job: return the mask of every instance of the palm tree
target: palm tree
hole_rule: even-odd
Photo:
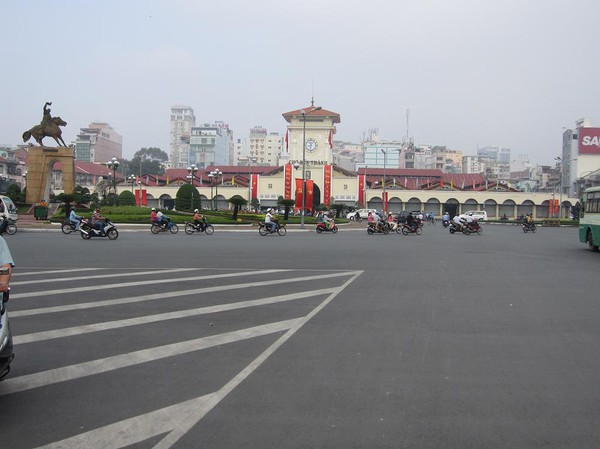
[[[234,205],[233,217],[232,215],[233,220],[237,220],[237,216],[238,214],[239,208],[247,204],[247,200],[242,197],[239,195],[235,195],[229,199],[228,202]]]
[[[294,206],[295,204],[295,200],[293,199],[284,199],[281,195],[278,199],[278,205],[279,205],[283,206],[285,211],[284,216],[284,220],[286,221],[288,220],[289,212],[290,208]]]

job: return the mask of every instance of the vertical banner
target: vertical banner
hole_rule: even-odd
[[[387,192],[383,192],[382,197],[383,206],[383,210],[386,214],[388,211],[388,194],[389,192],[385,191]]]
[[[135,192],[136,205],[139,206],[146,206],[147,204],[147,191],[138,189]]]
[[[296,178],[295,200],[295,206],[298,211],[302,208],[302,179],[300,179]]]
[[[314,191],[314,181],[312,180],[308,180],[307,178],[306,183],[306,191],[305,208],[310,210],[311,212],[313,211]]]
[[[255,198],[258,198],[258,174],[251,174],[251,200]]]
[[[330,205],[331,192],[332,172],[332,165],[324,165],[324,183],[323,181],[324,188],[324,192],[323,203],[328,206]]]
[[[359,173],[358,178],[358,196],[357,194],[358,201],[361,205],[365,206],[365,175],[360,175]]]
[[[284,199],[291,199],[292,197],[292,166],[291,164],[287,164],[283,167],[285,167],[284,189]]]

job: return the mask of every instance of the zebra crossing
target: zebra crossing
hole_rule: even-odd
[[[222,400],[249,376],[312,318],[345,290],[362,272],[358,271],[267,269],[160,268],[147,270],[71,269],[38,270],[22,268],[13,275],[9,310],[16,356],[10,376],[0,384],[0,403],[11,400],[17,410],[0,409],[0,422],[4,423],[2,446],[14,448],[121,448],[153,438],[155,448],[170,448]],[[57,416],[68,415],[74,420],[67,425],[58,425],[48,434],[40,431],[49,425],[45,414],[43,427],[28,407],[39,406],[39,397],[59,397],[58,403],[43,404]],[[23,434],[23,421],[12,427],[9,422],[19,416],[28,416],[27,431]],[[113,402],[90,406],[91,398],[115,398]],[[209,360],[213,376],[197,376],[194,370],[206,369]],[[172,389],[158,378],[169,378],[169,372],[178,379]],[[192,368],[170,371],[173,364]],[[149,391],[161,393],[149,397],[153,408],[148,411]],[[244,351],[235,351],[236,345],[243,346]],[[116,420],[115,407],[121,412]]]

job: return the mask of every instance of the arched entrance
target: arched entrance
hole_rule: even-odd
[[[72,148],[62,147],[53,148],[32,146],[28,150],[28,166],[27,179],[26,202],[33,204],[39,203],[42,199],[49,199],[50,183],[51,178],[50,173],[55,162],[60,162],[63,174],[63,189],[65,193],[72,193],[74,189],[74,157]]]
[[[321,191],[319,187],[316,183],[313,183],[313,198],[312,211],[323,202],[321,198]]]
[[[448,199],[444,205],[444,212],[448,214],[451,219],[457,215],[458,215],[459,209],[459,203],[457,199],[451,198],[452,199]]]

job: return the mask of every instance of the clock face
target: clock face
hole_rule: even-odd
[[[313,139],[308,139],[306,142],[305,147],[307,151],[312,152],[316,150],[317,146],[317,142]]]

